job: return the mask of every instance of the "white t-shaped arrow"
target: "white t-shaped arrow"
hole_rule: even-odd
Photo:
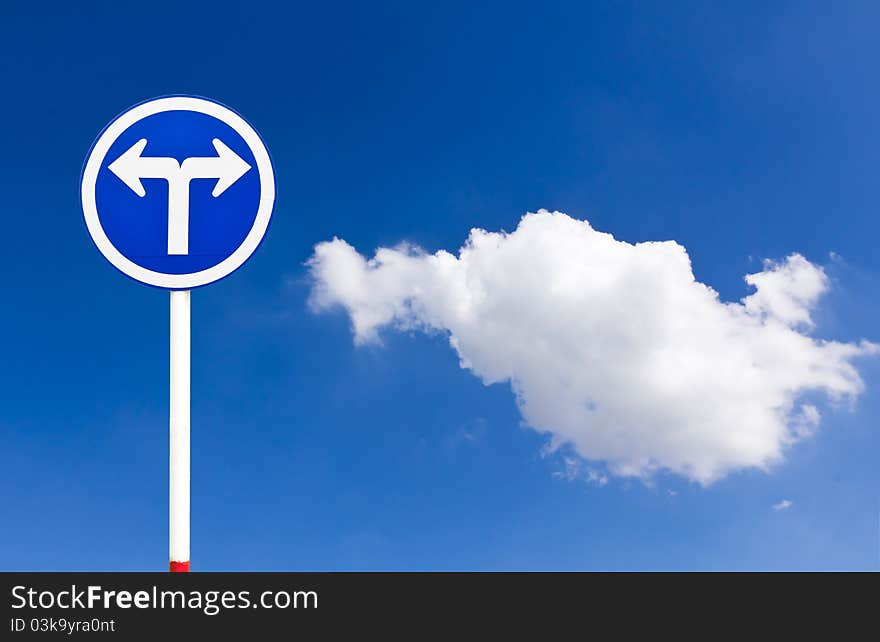
[[[189,207],[189,182],[194,179],[217,179],[216,185],[212,191],[212,197],[218,197],[247,172],[252,167],[220,140],[216,138],[211,141],[218,155],[214,157],[188,157],[181,163],[171,157],[145,157],[141,155],[147,143],[147,139],[140,139],[107,167],[141,198],[147,193],[140,179],[151,178],[165,179],[168,183],[168,255],[188,255]]]

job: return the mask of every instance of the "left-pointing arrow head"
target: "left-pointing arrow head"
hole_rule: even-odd
[[[146,192],[140,179],[140,167],[141,155],[147,143],[147,139],[140,139],[112,163],[108,165],[108,169],[112,172],[140,197],[144,197]]]

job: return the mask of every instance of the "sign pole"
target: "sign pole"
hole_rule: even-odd
[[[170,418],[169,463],[169,550],[171,572],[188,572],[190,568],[190,366],[191,292],[187,290],[172,290],[170,294]]]

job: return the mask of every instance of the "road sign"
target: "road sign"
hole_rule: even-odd
[[[87,158],[82,175],[81,197],[86,226],[96,246],[112,265],[135,280],[160,288],[185,290],[209,284],[230,274],[244,263],[258,247],[269,225],[275,198],[274,172],[269,155],[259,135],[243,118],[229,108],[208,99],[186,96],[173,96],[154,99],[132,107],[112,121],[99,136]]]
[[[81,177],[81,199],[86,225],[97,248],[112,265],[136,281],[170,290],[169,537],[170,571],[188,571],[190,566],[190,372],[191,290],[227,276],[243,264],[258,247],[269,225],[275,198],[274,171],[267,151],[257,132],[236,112],[209,99],[187,96],[169,96],[146,101],[122,113],[102,131],[87,157]]]

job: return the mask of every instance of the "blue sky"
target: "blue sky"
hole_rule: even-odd
[[[818,434],[795,445],[772,471],[742,470],[706,487],[661,472],[649,482],[613,478],[604,486],[558,478],[559,459],[539,455],[545,438],[524,426],[508,385],[487,386],[461,367],[442,334],[388,333],[382,346],[354,347],[346,315],[309,312],[306,262],[316,243],[340,236],[364,253],[405,240],[429,250],[457,250],[472,227],[513,230],[525,211],[561,210],[627,242],[673,239],[688,248],[696,277],[733,302],[750,293],[742,275],[760,270],[760,260],[798,252],[826,268],[833,285],[814,314],[817,337],[880,340],[877,173],[880,162],[877,8],[870,3],[654,3],[443,3],[429,8],[408,3],[213,4],[155,3],[133,7],[118,4],[9,8],[0,29],[4,132],[0,179],[7,244],[3,262],[0,487],[0,567],[4,570],[162,570],[167,558],[168,295],[124,279],[97,254],[85,231],[77,195],[82,160],[98,131],[119,111],[140,100],[172,92],[206,95],[236,108],[260,131],[275,161],[278,195],[274,221],[259,252],[235,276],[193,293],[192,557],[195,570],[878,569],[880,366],[874,359],[857,364],[867,387],[852,409],[826,407]]]

